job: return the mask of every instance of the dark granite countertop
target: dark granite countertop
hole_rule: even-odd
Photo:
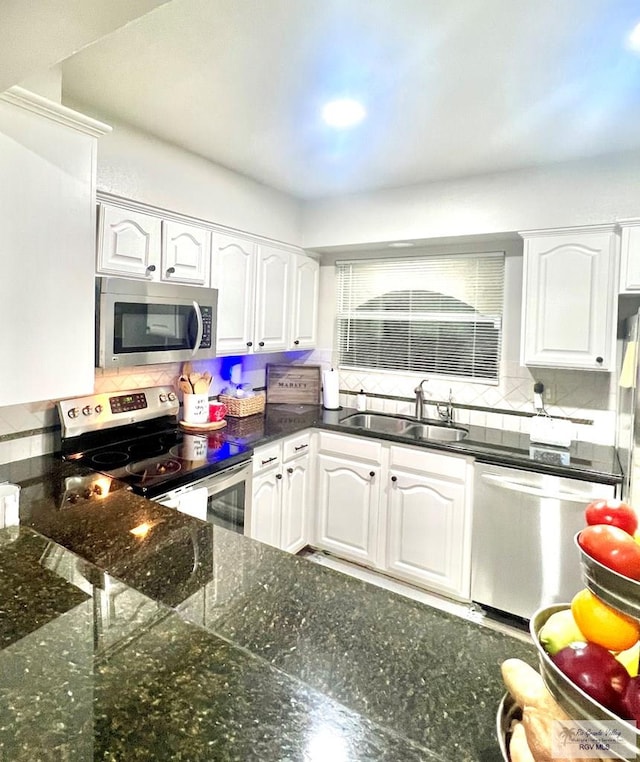
[[[480,462],[513,467],[609,484],[621,484],[622,474],[615,447],[574,441],[568,449],[532,444],[526,434],[475,426],[464,426],[468,431],[467,437],[459,442],[429,441],[357,429],[344,425],[344,419],[355,413],[355,409],[325,410],[319,406],[268,404],[264,415],[256,415],[241,419],[228,418],[226,436],[256,447],[308,428],[319,428],[359,436],[371,437],[397,443],[417,445],[436,450],[470,456]]]
[[[0,758],[13,760],[178,760],[218,762],[229,760],[291,761],[434,760],[445,762],[500,762],[495,733],[495,713],[503,690],[498,667],[503,659],[516,656],[535,664],[534,648],[523,641],[422,604],[144,500],[113,483],[101,495],[62,509],[61,499],[70,479],[95,478],[91,473],[47,456],[0,466],[0,479],[21,483],[21,527],[0,530],[0,607],[11,615],[0,620],[1,643]],[[147,522],[147,534],[132,535],[130,530]]]

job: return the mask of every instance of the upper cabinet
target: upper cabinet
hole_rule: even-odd
[[[99,212],[97,267],[98,273],[166,282],[176,282],[202,286],[209,286],[210,256],[210,233],[207,229],[173,220],[164,220],[156,216],[127,208],[102,203]]]
[[[615,334],[615,294],[617,290],[617,263],[619,239],[614,225],[544,231],[531,231],[521,234],[524,239],[524,266],[521,362],[526,365],[608,371],[614,368]]]
[[[291,315],[289,349],[308,349],[315,348],[317,341],[318,304],[319,292],[319,263],[310,257],[297,253],[292,255],[293,259],[293,275],[292,279],[293,291]]]
[[[256,242],[245,237],[214,232],[212,238],[212,287],[219,289],[217,336],[217,354],[222,355],[285,351],[291,349],[311,348],[315,346],[316,336],[318,292],[318,264],[310,258],[284,247]]]
[[[94,386],[94,266],[91,255],[95,240],[95,175],[98,137],[108,131],[109,127],[17,87],[0,94],[0,245],[3,275],[0,279],[0,319],[4,329],[0,335],[0,406],[90,394]]]
[[[620,284],[619,291],[623,294],[636,294],[640,293],[640,219],[636,220],[627,220],[620,223],[621,227],[621,255]]]

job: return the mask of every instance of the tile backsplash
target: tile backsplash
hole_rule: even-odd
[[[429,406],[429,400],[444,401],[452,390],[456,422],[529,433],[533,403],[533,384],[541,381],[551,396],[544,404],[549,415],[572,419],[576,440],[608,445],[615,444],[616,375],[612,374],[548,369],[531,370],[516,363],[504,363],[498,386],[430,378],[425,385],[428,417],[435,417],[435,409]],[[0,464],[55,451],[59,444],[59,424],[54,400],[0,408]],[[367,409],[397,414],[412,414],[414,409],[414,388],[421,379],[414,374],[380,373],[340,370],[341,406],[355,406],[355,393],[362,389],[367,393]],[[292,362],[317,364],[324,368],[332,367],[334,356],[329,349],[310,352],[285,353],[216,358],[194,364],[198,370],[208,369],[213,375],[211,395],[216,396],[229,382],[231,366],[242,363],[242,382],[257,388],[264,388],[266,364]],[[125,391],[142,387],[175,384],[181,369],[180,364],[166,364],[107,371],[96,370],[95,392]]]
[[[0,464],[53,452],[58,448],[60,439],[58,417],[55,400],[26,404],[0,407]],[[266,363],[304,362],[309,352],[291,352],[233,357],[222,357],[194,363],[194,367],[200,371],[209,370],[212,374],[211,396],[215,396],[229,383],[231,366],[242,364],[242,382],[257,388],[265,387]],[[175,385],[182,366],[176,363],[104,371],[96,368],[94,393],[116,392],[161,385]]]

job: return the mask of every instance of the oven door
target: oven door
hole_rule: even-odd
[[[225,469],[217,474],[199,481],[191,485],[184,486],[156,498],[156,502],[175,508],[187,514],[244,535],[245,515],[249,508],[251,497],[251,460]]]
[[[115,367],[159,363],[178,362],[215,356],[215,313],[218,293],[214,290],[187,286],[141,282],[115,278],[99,278],[98,283],[97,308],[97,367]]]

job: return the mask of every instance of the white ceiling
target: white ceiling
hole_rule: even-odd
[[[640,2],[631,0],[172,0],[67,59],[63,64],[63,97],[87,105],[103,116],[117,118],[264,183],[303,199],[484,173],[640,148],[640,56],[625,48],[625,36],[640,19]],[[350,132],[336,132],[320,124],[319,109],[326,98],[346,94],[362,98],[368,110],[368,120]]]

